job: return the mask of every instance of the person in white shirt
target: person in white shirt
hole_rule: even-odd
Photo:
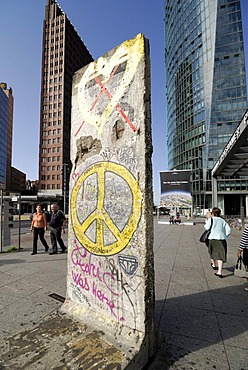
[[[206,230],[209,230],[211,226],[211,218],[212,218],[213,222],[211,230],[209,237],[209,241],[208,248],[210,256],[213,269],[219,268],[215,274],[218,278],[223,278],[222,272],[223,264],[226,260],[227,252],[227,243],[226,239],[230,234],[231,230],[230,227],[226,221],[220,217],[221,211],[219,208],[215,207],[212,210],[212,216],[206,222],[204,226]]]

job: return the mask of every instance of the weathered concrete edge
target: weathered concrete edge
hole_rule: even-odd
[[[104,341],[118,350],[123,356],[123,360],[118,369],[121,370],[142,370],[155,355],[162,343],[162,335],[155,324],[153,328],[154,337],[152,343],[150,333],[145,334],[129,328],[129,331],[127,326],[122,326],[121,330],[119,324],[110,320],[106,323],[106,318],[100,315],[88,316],[87,311],[70,300],[66,300],[58,311],[59,314],[80,324],[83,326],[87,326],[87,330],[86,334],[97,331],[100,340]],[[110,327],[108,333],[105,332],[106,326]],[[130,347],[130,343],[135,343],[135,346]]]

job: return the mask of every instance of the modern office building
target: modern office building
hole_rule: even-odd
[[[239,215],[244,225],[244,221],[245,217],[247,223],[248,216],[248,141],[248,108],[241,121],[224,149],[212,170],[212,194],[213,204],[217,204],[222,208],[227,209],[229,215]],[[228,201],[228,205],[224,204]]]
[[[71,101],[72,81],[73,73],[94,60],[66,15],[55,0],[47,0],[45,11],[45,17],[43,25],[43,39],[42,62],[40,116],[40,133],[39,156],[39,195],[46,197],[51,196],[55,198],[63,197],[68,188],[68,175],[70,167],[70,140],[71,118]]]
[[[169,169],[186,170],[191,170],[191,188],[193,199],[193,209],[203,209],[212,207],[212,194],[211,171],[247,109],[247,95],[241,7],[241,0],[165,0],[165,50],[166,66],[167,130],[168,164]],[[223,204],[228,214],[228,196]]]
[[[0,86],[0,188],[7,190],[11,190],[11,175],[12,153],[12,143],[13,121],[13,110],[14,100],[11,88],[7,89],[7,84],[1,81]]]

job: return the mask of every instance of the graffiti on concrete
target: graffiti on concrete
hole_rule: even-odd
[[[118,258],[119,264],[125,273],[125,274],[129,276],[133,276],[135,273],[138,267],[138,261],[137,257],[133,256],[128,256],[118,255]]]
[[[123,119],[133,132],[137,131],[136,125],[131,120],[124,111],[120,101],[125,91],[130,84],[134,76],[140,61],[143,54],[139,51],[142,50],[143,41],[143,37],[136,37],[121,44],[116,50],[112,57],[108,59],[101,57],[93,63],[90,63],[83,75],[78,86],[78,93],[79,105],[83,119],[80,125],[76,128],[75,136],[77,136],[86,122],[96,127],[102,133],[103,128],[113,111],[116,110],[121,118]]]
[[[72,169],[70,181],[70,213],[69,248],[68,299],[82,306],[86,315],[93,316],[102,321],[104,316],[122,325],[139,330],[144,330],[145,298],[143,298],[145,281],[144,275],[146,260],[146,225],[145,216],[147,199],[145,190],[151,179],[146,179],[144,174],[147,166],[145,136],[149,117],[148,101],[149,89],[145,79],[148,71],[144,59],[145,45],[143,35],[138,35],[133,39],[127,41],[112,51],[76,73],[74,77],[72,97],[73,101],[72,114],[71,155]]]
[[[124,249],[132,237],[138,225],[141,213],[142,194],[138,182],[130,172],[123,166],[119,164],[111,162],[97,162],[85,169],[76,182],[72,190],[71,197],[71,223],[76,237],[83,246],[90,252],[97,255],[108,256],[116,254]],[[119,195],[122,199],[117,199]],[[80,208],[80,214],[77,212]],[[125,203],[123,201],[124,197]]]
[[[129,146],[123,146],[121,147],[107,148],[101,151],[101,155],[104,161],[109,161],[114,158],[120,163],[124,165],[130,170],[128,171],[135,172],[137,169],[138,163],[138,159],[135,155],[133,147]]]
[[[101,304],[102,303],[108,307],[112,315],[116,318],[118,318],[116,311],[116,306],[112,297],[119,296],[119,292],[117,290],[117,284],[112,284],[117,281],[114,276],[111,272],[106,270],[102,265],[100,258],[96,257],[87,251],[84,247],[80,246],[77,240],[74,240],[74,246],[70,256],[73,268],[71,271],[73,281],[76,287],[75,291],[77,292],[79,287],[84,293],[88,293],[94,296],[97,301]],[[119,321],[125,321],[124,317],[120,316]]]

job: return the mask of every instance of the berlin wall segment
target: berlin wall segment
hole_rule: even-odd
[[[67,296],[62,308],[63,312],[104,332],[107,339],[117,346],[121,343],[122,349],[125,353],[122,368],[142,369],[158,347],[158,337],[154,319],[154,285],[152,169],[151,160],[152,150],[150,96],[150,73],[149,42],[142,34],[138,34],[134,39],[128,40],[74,74],[72,96],[71,159],[72,167],[70,182],[70,218],[68,240],[68,259]]]

